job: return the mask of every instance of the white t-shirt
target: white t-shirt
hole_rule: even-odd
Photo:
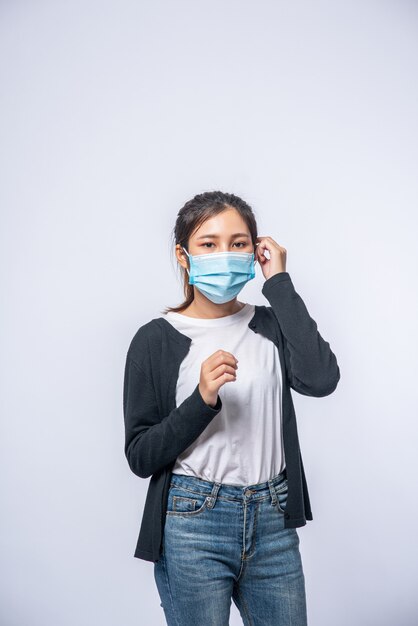
[[[222,401],[222,408],[196,440],[178,456],[172,469],[174,473],[196,476],[209,481],[215,481],[235,485],[250,485],[266,481],[283,471],[285,464],[282,431],[282,377],[278,350],[272,341],[250,329],[248,325],[254,314],[255,306],[247,303],[240,311],[231,315],[213,319],[192,318],[181,313],[171,312],[161,315],[178,330],[192,339],[189,352],[181,363],[176,390],[176,402],[177,406],[192,393],[199,381],[202,362],[220,348],[230,352],[239,360],[235,381],[225,382],[218,391]]]

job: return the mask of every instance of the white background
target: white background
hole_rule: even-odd
[[[1,418],[0,461],[1,623],[7,626],[125,626],[165,624],[150,562],[133,558],[148,482],[131,474],[123,452],[122,382],[126,349],[138,327],[182,300],[181,284],[175,267],[171,234],[179,208],[196,193],[217,189],[238,194],[254,207],[261,236],[271,236],[288,250],[287,270],[322,334],[337,356],[342,378],[334,394],[320,399],[293,394],[314,519],[298,531],[305,573],[310,626],[412,626],[418,622],[417,476],[417,125],[418,5],[412,1],[187,1],[3,2],[0,6],[0,172],[2,306],[1,311]],[[267,305],[261,293],[263,278],[260,269],[240,295],[241,301]],[[243,623],[232,603],[231,625]]]

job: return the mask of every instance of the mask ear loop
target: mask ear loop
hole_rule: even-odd
[[[190,259],[190,256],[186,249],[185,249],[183,245],[182,248],[189,258]],[[187,267],[185,268],[188,274],[189,276],[190,274],[190,272],[188,268]],[[189,261],[190,264],[190,260]]]

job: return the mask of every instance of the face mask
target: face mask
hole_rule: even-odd
[[[227,252],[211,253],[196,255],[190,255],[183,246],[183,249],[189,257],[190,267],[187,271],[189,275],[189,283],[194,285],[209,299],[213,302],[219,304],[227,302],[231,300],[240,292],[247,282],[255,277],[254,258],[254,253],[232,252]]]

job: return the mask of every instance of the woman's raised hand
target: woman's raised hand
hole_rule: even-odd
[[[266,237],[257,237],[257,245],[255,253],[255,258],[259,263],[262,269],[263,275],[266,280],[277,273],[286,271],[287,250],[278,244],[275,240],[268,236]],[[266,249],[269,253],[270,258],[267,258],[264,253]]]

